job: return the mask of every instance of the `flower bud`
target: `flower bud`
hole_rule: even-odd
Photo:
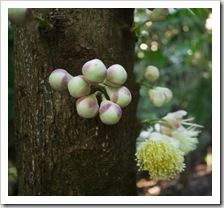
[[[103,100],[100,105],[99,114],[101,121],[105,124],[112,125],[118,123],[122,115],[122,111],[119,105],[116,104],[110,101],[106,100]]]
[[[128,88],[124,86],[118,87],[120,88],[108,87],[107,85],[106,90],[106,91],[111,101],[117,104],[121,107],[122,107],[122,108],[127,106],[131,101],[132,97],[130,92]]]
[[[169,14],[169,12],[167,8],[155,8],[150,15],[149,20],[149,21],[156,22],[162,21],[166,20]]]
[[[170,113],[169,113],[164,117],[163,118],[163,125],[166,127],[171,128],[169,129],[173,130],[177,129],[181,127],[181,123],[183,119],[183,117],[187,115],[187,112],[183,110],[178,110],[178,111]]]
[[[170,102],[173,96],[172,92],[169,88],[165,88],[164,91],[164,92],[166,99],[165,103],[166,103]]]
[[[154,106],[159,107],[163,106],[164,104],[169,102],[172,98],[172,91],[170,89],[162,87],[156,87],[152,89],[149,89],[148,93],[150,100],[150,101]]]
[[[106,84],[113,87],[118,87],[122,85],[127,79],[127,73],[125,69],[120,65],[119,64],[115,64],[111,66],[107,69],[107,75],[105,81],[104,80],[105,84]]]
[[[62,91],[68,88],[67,87],[69,81],[72,77],[68,72],[63,69],[57,69],[55,70],[50,74],[49,79],[49,83],[54,90],[58,91]]]
[[[95,96],[96,95],[89,95],[79,98],[76,102],[76,107],[78,115],[83,118],[91,118],[95,117],[98,113],[99,107],[98,102]]]
[[[149,66],[145,69],[144,76],[147,80],[151,82],[155,82],[159,77],[159,71],[157,67],[153,66]]]
[[[89,61],[84,64],[82,68],[82,72],[87,82],[91,84],[97,84],[101,82],[106,78],[107,72],[106,66],[105,66],[101,60],[97,59],[92,59],[94,60]]]
[[[34,17],[33,12],[31,8],[9,8],[8,11],[8,16],[9,20],[13,23],[12,24],[18,25],[22,25],[34,19]]]
[[[68,90],[71,96],[75,97],[76,98],[83,97],[81,96],[87,95],[89,94],[91,89],[91,85],[88,83],[86,81],[83,75],[79,75],[74,77],[73,77],[69,80],[68,85]]]

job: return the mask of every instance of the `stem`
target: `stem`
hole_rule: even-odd
[[[96,91],[94,94],[96,97],[97,95],[101,96],[102,102],[103,100],[107,100],[107,99],[104,93],[100,91]]]
[[[148,90],[149,88],[149,86],[144,82],[140,84],[142,85],[140,86],[143,86],[147,88]]]
[[[43,19],[46,23],[47,21],[47,15],[45,13],[43,16]]]
[[[141,86],[143,86],[147,88],[148,90],[149,87],[147,83],[146,82],[145,83],[143,79],[138,82],[137,83]]]
[[[196,15],[191,9],[187,8],[187,9],[191,14],[195,16]]]
[[[131,28],[131,32],[133,32],[140,28],[142,26],[149,21],[151,20],[149,19],[146,20],[142,23],[139,25],[135,27],[133,27]]]
[[[96,96],[100,94],[101,96],[102,92],[101,91],[97,91],[93,94]]]
[[[107,86],[105,84],[101,83],[100,83],[96,86],[99,86],[101,88],[105,88]]]
[[[151,120],[147,119],[142,121],[143,124],[147,124],[151,125],[159,123],[159,124],[162,123],[161,119],[153,119]]]
[[[143,78],[142,80],[136,83],[140,84],[142,86],[146,87],[148,89],[153,89],[153,86],[150,85],[145,82]]]
[[[102,100],[103,101],[107,100],[106,95],[105,97],[104,93],[101,92],[101,96]]]
[[[53,25],[47,22],[46,15],[42,20],[42,18],[35,16],[34,19],[35,20],[41,25],[47,28],[53,28]]]
[[[99,90],[104,91],[105,91],[105,87],[107,87],[102,83],[100,83],[96,85],[92,85],[92,88],[97,91],[101,91]]]

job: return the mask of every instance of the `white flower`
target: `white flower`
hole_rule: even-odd
[[[183,116],[187,115],[187,112],[183,110],[179,110],[179,111],[171,113],[169,113],[164,117],[163,118],[164,123],[163,124],[169,128],[176,129],[180,127],[182,119]]]
[[[194,118],[183,119],[183,117],[187,115],[187,112],[183,110],[179,110],[179,111],[171,113],[168,113],[165,117],[161,118],[163,119],[163,125],[169,128],[176,129],[178,129],[180,126],[185,125],[191,126],[198,127],[202,128],[203,126],[189,122],[190,121],[194,120]]]
[[[151,137],[141,144],[139,148],[137,149],[136,154],[137,166],[139,166],[139,171],[144,170],[148,170],[151,178],[160,179],[169,179],[173,178],[176,174],[181,172],[183,171],[185,167],[184,158],[184,153],[178,148],[175,147],[163,138],[167,137],[155,132],[151,133]]]
[[[166,141],[174,146],[178,148],[180,147],[180,144],[178,140],[174,138],[161,134],[157,132],[153,132],[149,135],[149,139],[153,141],[159,141],[161,140]]]
[[[153,129],[151,128],[149,128],[146,130],[141,131],[139,137],[144,138],[148,138]]]
[[[179,111],[171,113],[168,113],[167,116],[163,117],[163,121],[161,125],[161,129],[160,132],[172,138],[174,138],[179,141],[180,144],[179,149],[183,151],[185,155],[194,150],[195,149],[198,142],[197,136],[198,136],[200,132],[197,128],[202,128],[203,126],[189,122],[195,118],[193,118],[183,119],[183,116],[187,115],[187,112],[183,110],[179,110]],[[189,126],[187,128],[183,127],[185,126]]]
[[[163,106],[164,104],[170,102],[170,100],[171,100],[173,96],[172,92],[169,88],[161,87],[156,87],[152,89],[150,89],[148,90],[148,94],[150,102],[154,105],[154,106],[159,107]]]
[[[200,131],[199,131],[194,127],[189,127],[187,128],[181,127],[175,131],[173,131],[172,136],[174,138],[178,140],[180,144],[180,150],[182,150],[186,156],[191,150],[192,151],[196,149],[196,146],[198,142],[197,136],[199,135]]]

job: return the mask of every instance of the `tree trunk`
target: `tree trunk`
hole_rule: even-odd
[[[138,99],[138,87],[135,82],[133,71],[135,36],[130,31],[133,21],[133,9],[55,9],[49,15],[49,20],[56,28],[49,30],[42,28],[34,21],[22,27],[15,27],[14,37],[15,61],[15,128],[19,195],[61,195],[99,195],[136,195],[135,176],[135,141],[139,132],[138,122],[136,116],[136,110]],[[133,99],[130,105],[123,109],[122,118],[118,124],[110,126],[102,123],[98,117],[91,119],[82,119],[77,115],[75,107],[75,99],[71,97],[67,91],[59,92],[52,90],[48,82],[49,75],[55,68],[63,68],[73,75],[81,74],[82,65],[86,62],[95,58],[101,59],[107,67],[116,63],[124,66],[128,73],[128,79],[125,84],[132,93]]]

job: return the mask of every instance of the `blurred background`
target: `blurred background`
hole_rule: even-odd
[[[134,70],[136,77],[136,81],[141,80],[145,68],[149,65],[155,65],[160,71],[160,78],[156,85],[170,88],[173,93],[173,98],[171,102],[160,108],[156,108],[150,104],[146,88],[141,88],[139,92],[141,96],[136,114],[139,120],[160,118],[164,116],[169,112],[173,112],[182,109],[188,112],[188,117],[194,117],[196,123],[204,126],[200,135],[197,149],[186,156],[186,171],[176,176],[173,180],[167,181],[158,181],[151,180],[147,172],[142,171],[137,174],[137,186],[139,195],[152,195],[195,196],[212,195],[212,118],[212,13],[211,9],[169,9],[169,15],[166,20],[159,22],[154,22],[146,21],[152,9],[135,9],[135,25],[143,25],[136,30],[137,39],[135,50],[135,56],[136,58]],[[13,28],[9,22],[8,33],[8,40],[9,54],[8,67],[9,65],[8,88],[8,119],[9,132],[8,145],[8,164],[9,184],[8,195],[18,195],[17,188],[17,174],[15,164],[16,160],[15,151],[14,128],[14,87],[13,46]]]
[[[169,181],[161,181],[157,182],[149,179],[148,173],[143,171],[138,174],[137,186],[139,190],[139,195],[172,195],[176,196],[181,195],[185,196],[192,195],[198,196],[205,195],[212,195],[212,159],[212,64],[212,16],[211,9],[169,9],[169,15],[166,20],[159,22],[147,22],[136,31],[139,38],[135,48],[135,52],[136,58],[134,72],[135,72],[137,81],[141,80],[144,69],[149,65],[155,65],[160,71],[160,77],[155,86],[169,87],[173,93],[173,99],[167,104],[160,108],[153,107],[149,102],[147,89],[143,86],[140,90],[141,97],[139,103],[137,111],[137,116],[140,120],[161,118],[170,112],[174,112],[178,110],[184,110],[188,112],[187,117],[195,117],[194,122],[204,126],[199,137],[199,143],[196,150],[190,153],[186,157],[186,171],[179,175],[173,180]],[[150,9],[135,9],[135,21],[136,25],[140,25],[146,21],[150,13]]]

